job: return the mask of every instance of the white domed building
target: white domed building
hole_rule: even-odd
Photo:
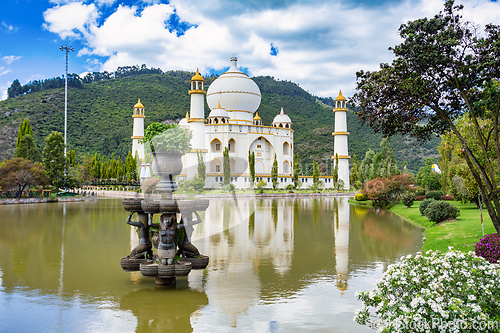
[[[226,146],[229,151],[231,175],[231,181],[237,188],[244,188],[248,186],[250,181],[250,174],[248,160],[249,151],[253,151],[255,155],[255,171],[257,179],[263,179],[271,186],[271,170],[275,155],[278,162],[278,171],[280,188],[292,183],[293,145],[293,137],[292,122],[282,109],[270,126],[263,125],[262,121],[257,112],[261,102],[261,93],[257,84],[237,67],[237,59],[233,57],[228,71],[222,74],[209,86],[208,90],[204,90],[204,78],[197,72],[191,80],[191,103],[190,112],[181,120],[180,125],[190,129],[193,134],[192,145],[193,151],[185,155],[183,159],[184,169],[177,179],[190,179],[197,176],[198,152],[202,152],[206,167],[206,188],[219,188],[223,175],[223,152]],[[211,111],[206,120],[204,116],[204,96]]]

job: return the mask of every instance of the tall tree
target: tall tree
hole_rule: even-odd
[[[412,135],[423,140],[429,139],[433,133],[442,134],[447,130],[451,131],[460,142],[466,163],[478,185],[488,211],[496,230],[500,235],[500,215],[499,184],[496,178],[497,171],[488,153],[491,148],[494,152],[496,161],[500,156],[500,91],[497,80],[500,76],[500,26],[491,24],[486,25],[483,33],[477,26],[463,20],[460,13],[464,6],[455,6],[453,0],[445,1],[444,9],[432,18],[423,18],[403,24],[398,31],[404,42],[390,49],[396,57],[391,64],[381,64],[380,71],[370,72],[361,71],[357,73],[357,91],[350,102],[359,108],[358,116],[375,130],[389,136],[399,133]],[[479,147],[485,159],[481,160],[477,154],[470,148],[471,143],[455,124],[455,120],[464,113],[469,117],[478,140]],[[492,119],[492,127],[490,131],[485,131],[479,126],[480,119]]]
[[[0,168],[0,184],[4,190],[11,189],[16,189],[18,199],[22,196],[22,192],[30,186],[46,185],[47,179],[47,174],[42,164],[37,162],[32,162],[29,160],[21,158],[16,158],[5,161]]]
[[[125,172],[127,180],[136,180],[137,169],[137,165],[136,161],[132,155],[131,151],[129,151],[125,161]]]
[[[275,154],[273,163],[271,171],[271,175],[272,181],[273,190],[277,190],[276,189],[278,186],[278,163],[276,154]]]
[[[298,154],[296,154],[295,157],[295,159],[293,167],[293,180],[295,189],[296,189],[300,188],[301,184],[299,178],[299,173],[300,167]]]
[[[356,183],[359,179],[359,169],[360,167],[355,154],[353,154],[352,165],[350,172],[350,183],[354,186],[356,187]]]
[[[198,151],[197,153],[198,163],[197,169],[198,173],[198,178],[199,178],[203,181],[203,185],[205,183],[206,175],[206,167],[202,153]]]
[[[225,147],[223,154],[223,184],[225,185],[229,185],[230,183],[230,174],[231,176],[230,165],[229,152],[228,147]]]
[[[361,163],[360,168],[360,179],[361,183],[365,183],[374,178],[371,177],[373,166],[373,159],[375,155],[375,153],[373,150],[369,149],[365,154],[365,156]]]
[[[255,154],[253,151],[249,151],[249,155],[248,159],[249,163],[249,167],[250,175],[251,185],[253,188],[255,181]]]
[[[333,174],[332,176],[334,184],[336,184],[339,178],[339,170],[338,161],[339,163],[338,153],[336,153],[335,156],[335,165],[333,170]]]
[[[34,162],[36,162],[40,161],[40,153],[34,141],[32,136],[28,134],[27,134],[22,137],[20,142],[15,151],[15,157],[19,157],[30,160]]]
[[[65,170],[65,164],[66,162],[64,154],[64,140],[63,135],[59,132],[54,131],[45,138],[45,146],[43,152],[43,163],[47,172],[48,176],[50,177],[51,183],[55,186],[57,190],[64,184]]]
[[[313,185],[316,187],[319,181],[319,167],[317,162],[315,161],[313,161]]]

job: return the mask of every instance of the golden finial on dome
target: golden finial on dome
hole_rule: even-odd
[[[218,102],[217,109],[221,109],[220,102],[219,100]]]
[[[342,94],[341,89],[339,95],[335,100],[346,100],[346,99]]]
[[[256,112],[256,114],[254,118],[252,119],[257,120],[261,120],[261,118],[258,114],[258,112]]]
[[[139,97],[138,101],[134,106],[134,108],[144,108],[143,104],[141,102]]]
[[[187,111],[186,114],[185,118],[187,119],[191,118],[189,116],[189,111]]]
[[[200,75],[199,70],[197,67],[196,74],[191,78],[190,82],[193,81],[201,81],[205,82],[204,78]]]

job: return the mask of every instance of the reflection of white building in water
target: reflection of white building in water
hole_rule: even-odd
[[[342,293],[346,291],[348,286],[348,281],[349,275],[348,271],[349,253],[349,239],[350,217],[350,206],[347,200],[337,200],[338,210],[334,216],[335,251],[336,267],[337,286]]]
[[[258,267],[260,263],[272,260],[273,267],[279,275],[283,275],[291,266],[294,243],[293,214],[293,206],[286,205],[284,201],[279,202],[273,207],[270,200],[258,205],[256,200],[240,200],[236,206],[232,200],[212,200],[210,205],[205,214],[204,222],[197,226],[193,235],[193,241],[198,247],[200,252],[210,256],[210,263],[207,269],[206,285],[205,289],[208,297],[218,309],[227,315],[231,325],[235,327],[238,316],[242,315],[259,301],[261,294],[261,285],[258,273]]]
[[[227,146],[230,160],[231,181],[237,188],[247,188],[250,182],[250,175],[248,159],[249,151],[255,153],[255,171],[257,180],[265,180],[271,187],[271,168],[276,157],[278,168],[278,182],[281,189],[293,183],[294,137],[291,120],[282,107],[274,118],[271,125],[264,125],[257,111],[261,102],[261,93],[257,84],[237,67],[237,58],[233,57],[228,71],[222,74],[205,91],[205,79],[197,72],[191,79],[189,93],[191,97],[190,110],[180,122],[180,125],[191,130],[193,136],[191,141],[192,151],[183,156],[183,170],[178,179],[191,179],[197,176],[198,153],[202,153],[206,167],[206,188],[219,188],[223,175],[223,152]],[[336,100],[335,117],[335,151],[340,154],[339,175],[348,189],[349,162],[347,158],[347,141],[345,115],[346,108],[345,99],[341,94]],[[141,158],[144,154],[144,147],[137,142],[143,137],[144,109],[140,101],[134,108],[133,156],[137,152]],[[312,176],[301,176],[302,185],[305,189],[312,185]],[[320,177],[326,188],[333,187],[331,176]],[[205,119],[205,96],[211,113]],[[338,139],[342,139],[345,149],[338,150]],[[342,124],[337,130],[337,122]]]

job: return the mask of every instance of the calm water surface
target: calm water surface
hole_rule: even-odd
[[[364,332],[371,331],[353,322],[354,312],[362,306],[354,295],[356,291],[371,290],[388,265],[397,261],[400,256],[417,252],[421,247],[421,231],[388,212],[350,206],[345,198],[307,198],[303,199],[281,199],[211,200],[208,210],[202,215],[204,222],[196,226],[192,241],[211,261],[206,269],[191,272],[188,278],[178,279],[175,287],[157,287],[153,279],[145,278],[138,272],[123,272],[119,264],[120,258],[129,254],[138,241],[136,230],[125,223],[128,214],[122,209],[120,200],[101,199],[97,202],[18,205],[0,205],[0,332],[156,332],[173,330],[180,332]]]

